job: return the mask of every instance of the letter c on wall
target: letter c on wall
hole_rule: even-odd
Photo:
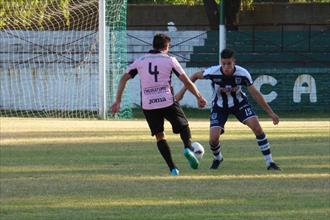
[[[259,90],[261,92],[260,90],[262,85],[265,84],[270,84],[271,86],[275,86],[277,84],[277,80],[273,77],[268,75],[260,75],[254,82],[254,84],[257,90]],[[266,101],[268,103],[272,102],[276,98],[278,94],[276,92],[272,91],[268,94],[262,94]]]

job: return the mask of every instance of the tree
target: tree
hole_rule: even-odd
[[[224,7],[225,15],[225,19],[226,29],[229,30],[238,30],[238,15],[240,10],[241,0],[225,0],[225,9]]]
[[[224,1],[225,9],[224,7],[225,15],[225,23],[227,30],[236,30],[238,29],[237,24],[237,19],[240,8],[241,2],[241,0],[222,0]],[[217,30],[219,26],[219,7],[215,0],[203,0],[204,6],[209,22],[209,23],[211,30]]]
[[[204,6],[206,12],[207,18],[208,16],[209,25],[211,30],[217,30],[219,27],[219,8],[215,0],[203,0]]]

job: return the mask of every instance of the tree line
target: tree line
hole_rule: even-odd
[[[72,21],[84,19],[84,14],[80,14],[74,10],[78,8],[83,11],[86,11],[94,14],[94,18],[92,18],[95,24],[91,29],[95,29],[97,24],[97,16],[98,0],[14,0],[0,0],[0,29],[24,29],[28,30],[37,27],[43,30],[46,26],[50,26],[54,29],[63,29],[64,26],[67,29],[74,29],[76,24]],[[179,4],[188,5],[204,5],[211,29],[217,29],[219,25],[219,6],[220,0],[109,0],[110,4],[115,1],[123,3],[127,1],[128,4],[171,4],[175,5]],[[242,10],[249,10],[253,9],[253,3],[262,2],[282,2],[293,3],[297,2],[304,3],[330,3],[330,0],[223,0],[225,3],[225,17],[226,25],[229,30],[235,30],[238,13]]]

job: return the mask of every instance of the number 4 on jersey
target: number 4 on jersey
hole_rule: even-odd
[[[154,75],[155,79],[154,78],[155,82],[158,82],[158,76],[156,76],[160,73],[159,72],[157,69],[157,65],[154,66],[154,70],[152,70],[152,64],[150,61],[149,66],[149,74]]]

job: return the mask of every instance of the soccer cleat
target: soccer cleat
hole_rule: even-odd
[[[218,169],[220,165],[223,161],[224,159],[223,158],[220,160],[214,159],[211,165],[210,169]]]
[[[272,162],[268,165],[267,170],[280,171],[281,171],[281,169],[276,163]]]
[[[179,176],[179,170],[177,168],[173,168],[171,171],[171,175],[174,176]]]
[[[185,148],[183,154],[184,152],[184,156],[187,158],[190,165],[192,169],[197,169],[199,165],[199,161],[198,160],[195,156],[193,152],[188,148]]]

